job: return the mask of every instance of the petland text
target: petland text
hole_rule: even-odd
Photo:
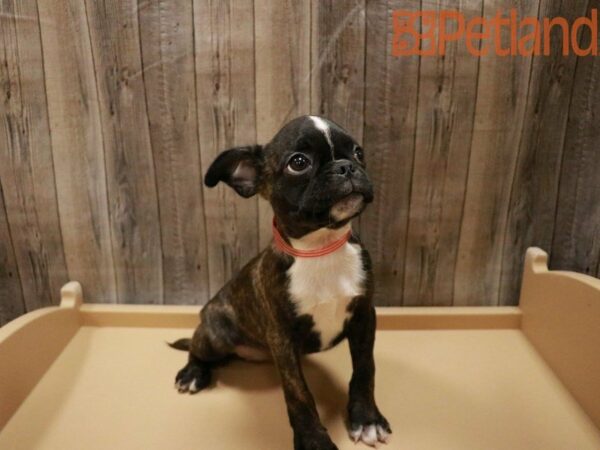
[[[500,10],[493,18],[475,17],[467,21],[462,13],[452,10],[430,11],[419,11],[397,10],[392,13],[393,17],[394,37],[392,45],[392,55],[400,57],[413,55],[428,56],[445,55],[447,44],[453,41],[465,40],[467,51],[474,56],[481,57],[493,52],[500,56],[514,56],[551,55],[551,32],[555,29],[562,34],[562,54],[567,57],[571,51],[579,56],[598,55],[598,9],[592,9],[589,17],[579,17],[570,25],[564,17],[545,18],[541,20],[536,17],[525,17],[519,20],[516,9],[510,9],[507,14]],[[586,27],[590,30],[591,38],[586,48],[581,48],[578,39],[579,32]]]

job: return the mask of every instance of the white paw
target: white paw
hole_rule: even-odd
[[[368,445],[373,447],[377,447],[379,443],[388,443],[391,434],[380,425],[371,424],[373,425],[360,426],[350,430],[350,436],[352,440],[356,443],[359,441],[361,441]]]

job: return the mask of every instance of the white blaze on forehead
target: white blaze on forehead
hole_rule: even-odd
[[[331,137],[331,130],[329,126],[326,121],[319,117],[315,116],[309,116],[316,128],[322,131],[330,147],[332,155],[332,159],[335,159],[334,154],[334,148],[333,143]]]

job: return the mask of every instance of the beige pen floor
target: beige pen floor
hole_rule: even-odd
[[[143,449],[147,450],[238,449],[284,450],[292,448],[292,436],[277,375],[271,363],[253,364],[239,361],[216,371],[216,386],[193,396],[178,394],[173,387],[174,374],[186,361],[186,354],[168,348],[164,342],[189,334],[180,329],[91,327],[85,326],[80,329],[0,434],[0,449],[107,450]],[[519,330],[417,330],[413,331],[378,331],[376,347],[377,374],[376,385],[378,404],[393,426],[393,438],[386,448],[413,450],[583,450],[600,449],[600,434]],[[340,450],[369,448],[363,444],[354,445],[347,436],[344,425],[347,385],[351,372],[347,344],[343,343],[333,350],[305,358],[304,366],[307,379],[318,404],[321,418]]]

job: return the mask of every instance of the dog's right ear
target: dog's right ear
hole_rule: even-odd
[[[204,178],[205,185],[209,187],[214,187],[218,182],[223,181],[234,189],[237,193],[243,197],[248,198],[254,195],[258,192],[262,178],[264,163],[264,156],[262,146],[256,145],[254,146],[238,147],[227,150],[221,153],[210,166]]]

